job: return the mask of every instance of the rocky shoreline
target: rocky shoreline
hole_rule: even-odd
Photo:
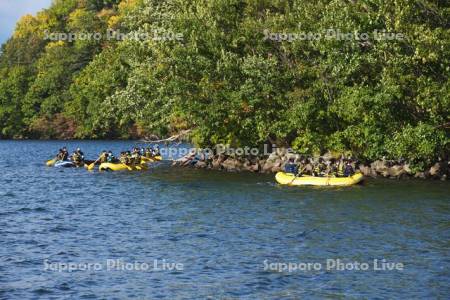
[[[173,166],[189,167],[203,169],[222,170],[232,172],[238,172],[245,171],[257,173],[275,173],[284,170],[284,167],[291,157],[300,166],[303,156],[294,153],[290,153],[285,149],[279,147],[276,151],[265,157],[240,157],[231,155],[219,154],[207,158],[203,158],[192,160],[193,156],[188,155],[180,159],[174,161]],[[353,158],[352,165],[355,171],[359,171],[367,177],[378,178],[402,179],[407,178],[431,179],[446,180],[450,175],[450,161],[444,160],[438,161],[430,167],[423,171],[413,171],[408,163],[404,162],[398,162],[381,159],[368,163],[362,163]],[[329,161],[334,158],[330,153],[321,156],[325,162]],[[319,157],[310,157],[310,161],[317,161]]]

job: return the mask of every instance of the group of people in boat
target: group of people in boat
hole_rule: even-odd
[[[135,147],[130,151],[123,151],[120,153],[119,160],[122,163],[128,165],[133,165],[138,164],[141,162],[141,158],[144,157],[149,158],[153,158],[160,155],[159,145],[154,147],[150,147],[142,148]]]
[[[331,159],[326,161],[322,158],[320,158],[316,161],[306,158],[300,158],[299,163],[296,163],[294,158],[292,156],[285,165],[285,172],[293,174],[297,176],[305,175],[319,177],[347,177],[352,176],[355,172],[352,164],[353,162],[351,158]]]
[[[70,156],[67,147],[62,147],[64,148],[60,148],[55,158],[56,161],[72,161],[77,164],[80,163],[84,163],[84,154],[81,150],[80,148],[77,148]]]
[[[56,161],[71,161],[78,166],[82,166],[86,163],[95,163],[93,164],[102,163],[123,163],[129,165],[139,164],[142,157],[153,158],[160,155],[160,150],[158,144],[153,147],[149,147],[143,148],[135,147],[131,150],[121,152],[119,158],[116,157],[111,150],[103,150],[95,161],[86,161],[83,153],[79,147],[70,155],[66,147],[61,148],[55,158]]]

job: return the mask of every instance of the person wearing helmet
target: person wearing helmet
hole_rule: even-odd
[[[119,161],[123,164],[128,164],[128,162],[127,153],[124,151],[123,150],[120,154]]]
[[[133,150],[133,152],[131,154],[132,163],[137,164],[139,164],[141,160],[141,157],[139,148],[135,147]]]
[[[103,150],[97,159],[94,163],[94,164],[99,163],[106,163],[108,158],[108,152],[105,150]]]
[[[63,156],[63,152],[62,148],[60,148],[56,156],[55,155],[55,160],[57,161],[62,160]]]
[[[151,158],[153,154],[152,150],[148,147],[145,148],[144,156],[147,158]]]
[[[326,168],[323,161],[323,158],[320,157],[317,164],[315,166],[313,172],[313,176],[323,176],[324,174],[325,168]]]
[[[77,148],[75,152],[73,153],[71,157],[73,162],[78,166],[80,166],[84,165],[84,154],[81,150],[80,148]]]
[[[344,177],[344,172],[346,161],[346,159],[342,158],[336,163],[337,165],[337,177]]]
[[[325,175],[331,177],[336,177],[337,175],[337,166],[336,162],[334,158],[331,158],[328,162],[327,160],[326,166]]]
[[[346,165],[345,163],[344,176],[347,177],[354,175],[355,172],[350,160],[347,160]]]
[[[134,162],[131,151],[126,151],[125,154],[126,160],[126,164],[131,165],[129,164],[134,164]]]
[[[153,149],[154,151],[153,152],[154,156],[159,156],[160,154],[160,150],[159,145],[155,145],[154,149]]]
[[[59,157],[59,160],[66,161],[67,161],[69,157],[69,153],[68,152],[67,147],[63,147],[61,150]]]
[[[111,163],[115,163],[117,160],[113,154],[113,153],[110,149],[107,154],[107,162]]]

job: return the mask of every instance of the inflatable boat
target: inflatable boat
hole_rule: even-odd
[[[347,177],[326,177],[304,176],[300,176],[296,177],[294,174],[282,172],[278,172],[275,177],[276,181],[280,184],[284,185],[297,186],[309,185],[318,186],[350,186],[358,183],[362,181],[364,177],[361,173],[357,173],[351,176]]]

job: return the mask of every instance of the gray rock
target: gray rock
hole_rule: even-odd
[[[372,170],[373,170],[377,173],[382,174],[386,174],[386,178],[389,174],[388,173],[388,168],[386,162],[382,160],[378,160],[371,163],[371,165]]]
[[[197,168],[206,168],[208,166],[206,162],[204,161],[199,161],[194,165],[196,169]]]
[[[261,172],[264,166],[267,161],[268,160],[262,159],[261,158],[258,162],[261,168]]]
[[[411,175],[413,173],[411,169],[409,164],[405,164],[404,166],[403,164],[403,168],[407,174]]]
[[[273,166],[271,170],[272,173],[276,173],[281,171],[282,170],[281,166]]]
[[[278,159],[272,164],[276,167],[279,167],[286,162],[282,161],[284,160]]]
[[[415,178],[419,178],[424,179],[426,178],[426,174],[423,172],[417,172],[414,176]]]
[[[429,172],[430,176],[435,177],[435,176],[439,176],[440,174],[440,172],[441,168],[439,163],[434,164],[430,169]]]
[[[279,156],[276,152],[272,152],[269,156],[267,160],[270,161],[274,161],[281,158],[280,155]]]
[[[407,173],[403,168],[403,166],[399,165],[395,165],[389,168],[388,169],[389,176],[392,178],[398,178],[402,177],[402,176],[407,174]]]
[[[211,166],[212,169],[218,170],[222,168],[221,162],[220,160],[216,158],[217,159],[213,159]]]
[[[260,167],[259,163],[254,163],[256,164],[251,165],[250,170],[253,172],[258,172],[260,171]]]
[[[333,157],[332,153],[328,151],[329,152],[327,152],[321,157],[326,161],[328,161],[332,159]]]
[[[377,173],[369,166],[361,165],[360,164],[359,169],[364,176],[373,177],[377,177]]]
[[[274,163],[270,162],[272,161],[267,160],[264,164],[262,168],[262,172],[265,173],[271,172],[271,170],[274,166]]]
[[[282,157],[286,155],[287,153],[287,149],[283,147],[279,148],[276,148],[276,152],[278,156]]]
[[[242,164],[242,169],[247,171],[254,172],[258,172],[259,170],[259,166],[258,162],[247,159],[245,159],[243,165]]]
[[[235,159],[229,158],[228,158],[221,164],[224,169],[228,171],[238,171],[237,162]]]

